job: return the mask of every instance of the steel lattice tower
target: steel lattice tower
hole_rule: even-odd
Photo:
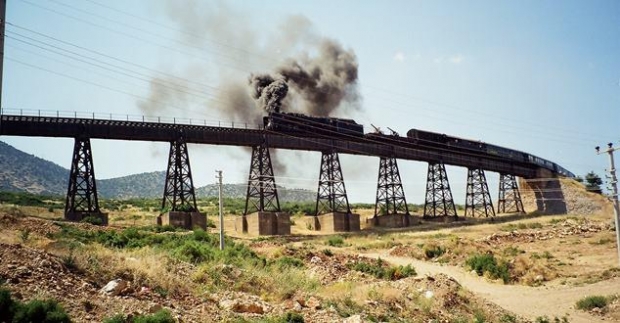
[[[339,160],[338,153],[333,151],[331,152],[322,152],[322,156],[320,172],[317,195],[316,211],[316,215],[333,212],[351,213],[346,191],[345,185]]]
[[[69,218],[68,215],[75,214],[80,214],[87,215],[91,213],[100,213],[97,193],[95,176],[92,155],[92,151],[89,138],[75,138],[73,154],[68,188],[65,207],[65,217]]]
[[[429,163],[428,167],[426,193],[424,208],[424,217],[426,218],[440,216],[452,216],[457,217],[456,208],[453,199],[444,163],[442,161],[437,163]]]
[[[515,175],[505,174],[501,173],[499,181],[499,192],[497,213],[525,213],[523,205],[517,183]]]
[[[377,190],[375,210],[375,216],[379,215],[398,214],[404,214],[409,215],[409,211],[404,192],[396,158],[392,157],[381,157],[380,159]]]
[[[466,199],[465,216],[479,217],[483,215],[486,217],[495,216],[495,211],[493,207],[484,170],[480,168],[473,169],[469,167],[467,182]]]
[[[245,213],[246,215],[255,211],[260,212],[268,211],[269,212],[280,212],[280,207],[274,175],[269,150],[265,142],[260,145],[253,147],[252,152],[251,164],[249,173],[248,186],[246,198]]]
[[[187,144],[181,136],[180,138],[170,143],[170,149],[162,206],[163,211],[169,206],[169,211],[179,211],[192,212],[197,211],[195,192],[192,178],[189,158]]]

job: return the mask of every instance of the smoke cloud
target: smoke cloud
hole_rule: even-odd
[[[165,0],[163,9],[179,30],[174,46],[192,54],[191,58],[180,53],[170,53],[168,64],[176,68],[175,77],[161,76],[153,77],[146,99],[138,102],[138,107],[147,115],[202,117],[257,125],[262,123],[262,117],[272,111],[296,112],[319,116],[349,116],[349,112],[361,112],[361,98],[358,91],[358,60],[353,50],[347,49],[335,40],[324,37],[316,32],[311,21],[303,15],[293,15],[285,18],[281,24],[275,24],[272,30],[261,29],[251,23],[253,13],[244,13],[231,9],[225,1],[210,2],[199,0]],[[277,172],[285,172],[284,163],[278,162],[274,150],[272,157]]]
[[[359,108],[359,95],[357,86],[358,72],[357,58],[352,50],[346,50],[336,41],[329,39],[324,39],[319,42],[317,57],[311,58],[304,54],[302,58],[290,58],[282,65],[276,68],[274,75],[263,74],[251,75],[249,82],[253,89],[253,97],[257,102],[258,106],[268,112],[278,112],[291,109],[317,116],[329,116],[346,101],[349,106]],[[284,100],[290,88],[292,96],[297,96],[302,100],[295,100],[302,105],[298,107],[289,107]]]

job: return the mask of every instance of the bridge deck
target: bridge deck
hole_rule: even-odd
[[[262,130],[226,127],[150,122],[58,117],[10,115],[5,114],[0,116],[0,135],[39,137],[66,137],[73,138],[82,136],[97,139],[170,142],[182,135],[188,143],[240,146],[252,146],[259,145],[265,137],[270,148],[313,151],[328,151],[332,149],[341,153],[371,156],[392,156],[400,159],[433,162],[443,161],[445,164],[466,167],[478,167],[491,171],[511,174],[526,178],[536,177],[537,165],[523,164],[491,155],[466,153],[431,147],[411,145],[405,147],[363,140],[351,140],[298,137],[266,132]]]

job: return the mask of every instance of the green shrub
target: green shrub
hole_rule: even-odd
[[[500,318],[500,322],[503,323],[516,323],[517,321],[517,320],[516,316],[509,314],[505,314]]]
[[[170,312],[163,309],[151,315],[139,315],[132,318],[129,318],[122,314],[118,314],[112,317],[103,320],[104,323],[174,323],[175,321]]]
[[[322,250],[322,253],[326,256],[330,257],[333,256],[333,252],[329,249],[326,249]]]
[[[15,303],[11,297],[10,291],[4,288],[0,288],[0,322],[11,322],[13,315]]]
[[[30,232],[31,233],[30,229],[26,229],[22,231],[20,231],[20,236],[21,240],[23,243],[27,242],[30,236]]]
[[[397,280],[408,277],[416,275],[416,271],[411,265],[394,267],[392,266],[388,266],[384,261],[379,258],[375,261],[373,263],[369,263],[364,261],[359,261],[352,265],[350,265],[350,269],[373,275],[377,278],[381,279],[390,280]]]
[[[577,309],[584,310],[591,310],[595,308],[599,308],[602,309],[606,307],[608,303],[608,299],[604,296],[597,295],[595,296],[588,296],[580,300],[576,303]]]
[[[292,312],[287,312],[286,314],[279,318],[278,323],[304,323],[305,321],[302,315],[298,313]]]
[[[111,317],[103,319],[103,323],[126,323],[127,321],[125,315],[121,314],[117,314]]]
[[[11,296],[9,290],[0,287],[0,322],[28,323],[31,322],[56,323],[62,323],[71,322],[68,316],[62,307],[54,300],[34,300],[24,303],[18,301],[14,301]]]
[[[151,315],[141,315],[137,316],[134,318],[133,323],[174,323],[175,321],[171,314],[168,310],[163,310],[163,309]]]
[[[94,225],[103,225],[103,221],[101,217],[91,215],[82,219],[80,222],[87,223]]]
[[[279,269],[292,268],[300,268],[304,267],[304,265],[303,261],[297,258],[287,256],[283,256],[275,260],[275,264]]]
[[[424,247],[424,251],[425,255],[428,259],[432,259],[438,257],[439,257],[445,253],[447,251],[444,247],[436,245],[429,245]]]
[[[35,322],[58,323],[71,322],[69,317],[61,306],[54,300],[33,300],[28,303],[17,305],[12,322],[19,323]]]
[[[341,236],[331,236],[333,237],[329,237],[327,241],[327,245],[335,247],[340,247],[344,246],[344,238]]]
[[[504,283],[508,283],[510,280],[510,276],[508,264],[504,261],[497,261],[493,254],[478,254],[470,257],[466,260],[466,264],[472,269],[476,271],[478,275],[483,275],[486,273],[493,279],[497,279],[501,278]]]

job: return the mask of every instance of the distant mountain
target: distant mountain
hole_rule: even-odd
[[[67,191],[69,170],[51,162],[23,152],[3,142],[0,142],[0,191],[21,192],[54,196],[64,196]],[[158,198],[163,196],[166,171],[156,171],[109,179],[97,180],[97,190],[101,198],[125,199],[134,198]],[[280,186],[278,193],[281,201],[311,201],[316,198],[315,191],[288,189]],[[245,198],[247,190],[247,184],[223,184],[223,196],[231,198]],[[195,189],[197,197],[210,197],[218,195],[218,186],[213,184]]]
[[[54,163],[23,152],[3,142],[0,142],[0,191],[21,192],[29,192],[35,194],[48,195],[53,196],[66,194],[68,182],[68,170]]]
[[[101,180],[97,180],[97,188],[99,195],[103,198],[125,199],[134,198],[143,198],[160,197],[163,195],[166,173],[165,171],[157,171],[155,172],[142,173],[121,177]]]

